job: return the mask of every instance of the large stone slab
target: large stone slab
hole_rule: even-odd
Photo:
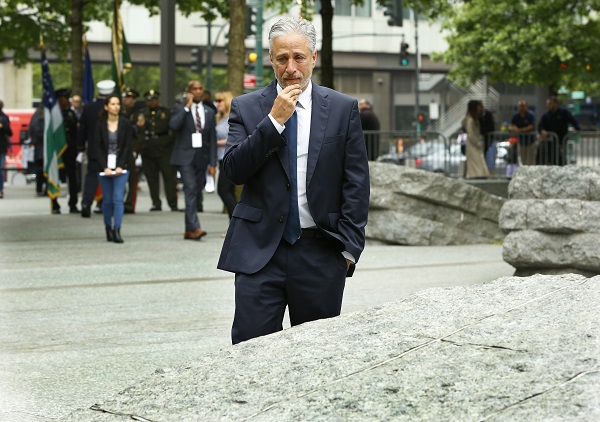
[[[543,232],[565,234],[586,232],[591,233],[600,233],[600,201],[585,201],[574,199],[548,199],[544,200],[532,199],[512,199],[505,202],[501,209],[500,216],[500,228],[505,231],[528,230],[535,230]]]
[[[576,166],[526,166],[520,168],[515,174],[509,186],[509,200],[505,202],[500,212],[499,225],[508,234],[503,243],[503,258],[517,269],[515,275],[530,275],[536,272],[550,274],[574,272],[591,276],[600,274],[600,168]]]
[[[522,230],[509,233],[504,240],[503,249],[503,259],[508,263],[517,268],[518,274],[527,274],[518,271],[525,269],[543,271],[547,269],[561,269],[578,270],[585,274],[596,275],[600,270],[600,233],[580,233],[568,235],[552,234],[531,230]]]
[[[392,243],[421,246],[426,245],[448,245],[488,243],[501,240],[505,234],[498,228],[498,216],[504,199],[487,193],[482,190],[455,179],[449,178],[442,175],[385,163],[370,162],[371,197],[369,219],[366,231],[368,237]]]
[[[576,199],[590,201],[600,201],[600,168],[596,167],[572,166],[521,166],[514,175],[509,186],[509,199]]]
[[[310,323],[224,349],[177,368],[157,370],[153,376],[105,400],[99,399],[93,410],[83,409],[70,416],[69,421],[149,420],[154,421],[219,421],[242,420],[270,421],[395,420],[526,421],[600,420],[600,328],[597,311],[600,300],[600,278],[588,279],[577,275],[539,276],[528,278],[510,277],[475,286],[425,290],[400,301],[331,319]]]

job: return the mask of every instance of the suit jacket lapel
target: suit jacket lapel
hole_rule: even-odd
[[[312,97],[312,104],[311,123],[309,139],[309,146],[307,164],[307,169],[306,184],[309,185],[313,175],[321,148],[328,120],[330,107],[330,102],[325,91],[319,86],[312,81],[313,88]]]

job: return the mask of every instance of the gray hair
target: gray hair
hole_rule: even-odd
[[[272,53],[272,45],[275,38],[294,32],[304,36],[307,40],[312,54],[316,52],[316,31],[312,23],[305,19],[298,17],[284,17],[277,21],[271,28],[269,34],[269,53]]]

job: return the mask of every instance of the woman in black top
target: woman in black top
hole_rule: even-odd
[[[103,195],[102,209],[106,228],[106,237],[108,242],[123,243],[120,231],[124,212],[124,195],[129,175],[127,171],[127,158],[131,153],[132,144],[134,137],[134,129],[128,119],[120,115],[121,101],[119,96],[112,94],[106,98],[106,103],[97,125],[97,142],[99,166],[102,170],[99,179]]]

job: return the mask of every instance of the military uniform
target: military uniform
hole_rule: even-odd
[[[162,173],[167,201],[171,210],[177,210],[176,175],[176,169],[169,163],[174,145],[174,139],[169,129],[169,122],[171,114],[169,109],[157,105],[158,96],[158,91],[151,90],[143,94],[149,105],[138,113],[143,115],[145,124],[140,128],[138,125],[138,132],[136,149],[142,154],[142,168],[148,184],[153,205],[150,211],[158,211],[162,210],[159,187],[159,173]],[[154,102],[155,106],[151,106]]]
[[[127,166],[129,173],[127,193],[124,203],[124,212],[128,214],[134,213],[137,197],[137,189],[139,177],[136,166],[136,157],[139,151],[135,149],[136,140],[134,140],[134,145],[132,148],[132,153],[127,160]],[[137,128],[136,124],[138,116],[143,108],[146,106],[140,101],[136,101],[133,106],[128,108],[124,106],[122,109],[122,113],[132,124],[137,133]],[[123,97],[131,97],[135,99],[139,98],[139,94],[134,88],[125,88],[123,91]]]
[[[63,160],[68,181],[69,193],[69,199],[68,204],[71,213],[79,213],[77,207],[78,197],[78,193],[80,189],[77,175],[78,171],[78,166],[76,161],[77,153],[77,141],[78,119],[74,111],[70,109],[62,110],[63,116],[63,122],[67,143],[67,148],[63,155]]]

